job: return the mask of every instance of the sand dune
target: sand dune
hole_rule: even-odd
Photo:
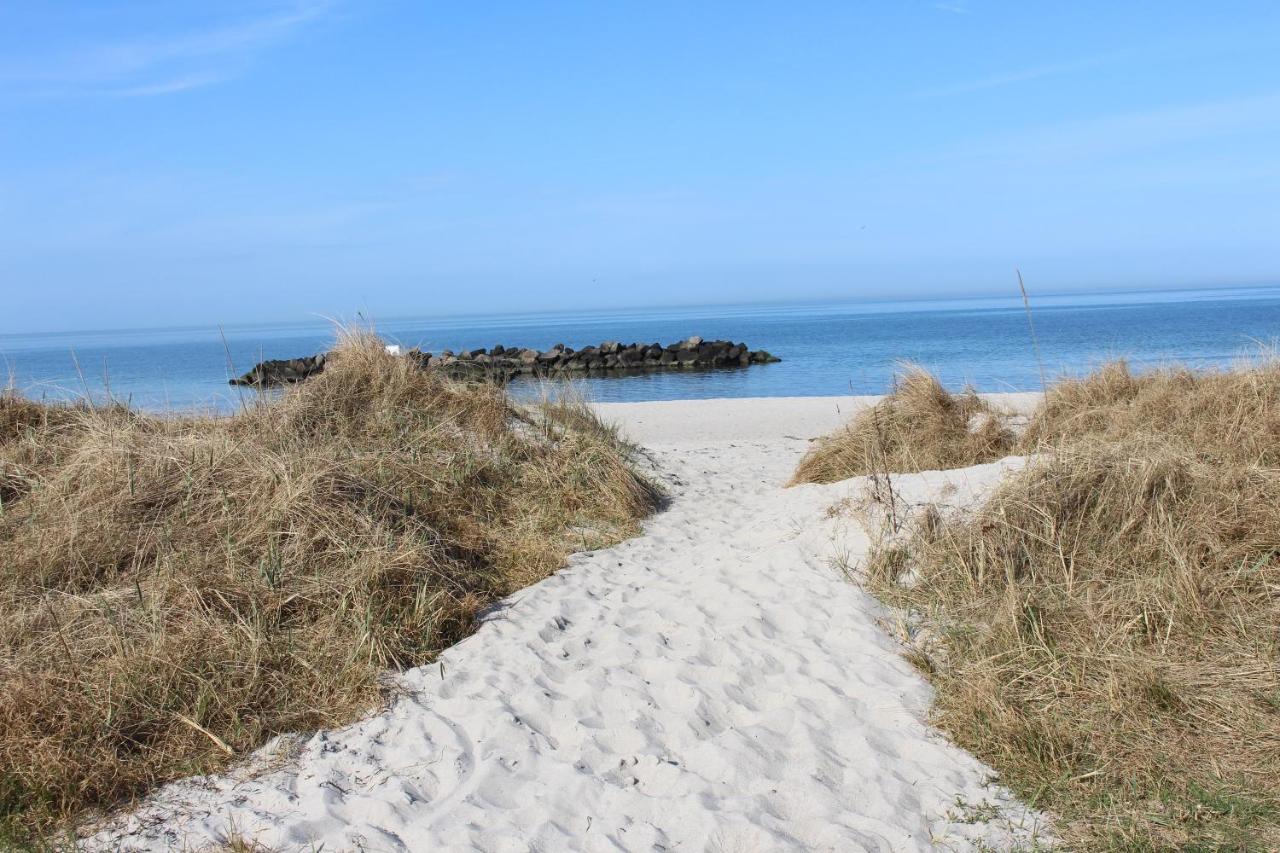
[[[92,849],[198,849],[223,843],[233,830],[273,850],[697,851],[1007,849],[1043,833],[1043,820],[990,781],[990,770],[925,725],[930,691],[881,624],[887,614],[832,564],[837,555],[857,559],[870,543],[856,522],[826,517],[828,506],[863,489],[859,479],[827,486],[782,487],[811,438],[829,430],[869,398],[790,398],[602,405],[599,409],[643,444],[673,495],[670,507],[646,523],[644,535],[609,550],[577,555],[564,571],[514,596],[436,664],[403,674],[391,707],[347,728],[279,741],[227,776],[188,780],[164,788],[135,813],[113,819],[85,844]],[[1017,458],[958,471],[901,476],[896,484],[908,500],[968,501],[1022,461]]]

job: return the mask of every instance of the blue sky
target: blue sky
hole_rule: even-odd
[[[399,2],[395,0],[225,0],[221,2],[0,2],[0,332],[302,319],[367,312],[374,317],[696,303],[993,294],[1015,288],[1015,264],[1037,291],[1280,283],[1280,3],[998,2],[991,0],[848,2]]]

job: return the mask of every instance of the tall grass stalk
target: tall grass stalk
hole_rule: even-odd
[[[1047,394],[1048,388],[1046,373],[1034,324],[1028,291],[1025,286],[1020,269],[1015,269],[1027,319],[1031,341],[1039,372],[1041,382],[1042,392]]]

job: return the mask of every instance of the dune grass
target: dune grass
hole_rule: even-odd
[[[918,524],[904,536],[887,539],[866,565],[868,584],[885,600],[916,615],[924,641],[912,654],[937,687],[935,719],[957,742],[990,763],[1023,798],[1058,815],[1060,835],[1070,848],[1095,850],[1280,849],[1280,459],[1280,367],[1270,363],[1215,373],[1170,369],[1134,376],[1123,364],[1110,364],[1089,377],[1052,386],[1022,439],[1022,448],[1039,454],[972,513]]]
[[[986,402],[969,389],[957,395],[946,390],[936,378],[920,367],[909,367],[896,378],[891,392],[873,406],[859,413],[838,431],[819,439],[800,464],[792,482],[828,483],[884,470],[907,472],[963,467],[997,459],[1012,453],[1015,436]]]
[[[1066,441],[1120,441],[1149,438],[1201,457],[1262,466],[1280,465],[1280,362],[1270,359],[1241,365],[1238,369],[1197,371],[1175,366],[1134,374],[1123,360],[1110,363],[1084,378],[1063,380],[1051,386],[1022,437],[1022,448],[1029,452]]]
[[[0,846],[67,826],[90,810],[120,804],[164,780],[214,770],[279,733],[344,723],[378,705],[380,673],[423,663],[471,630],[477,610],[555,570],[571,550],[608,544],[633,533],[658,496],[630,462],[631,449],[579,404],[517,407],[494,385],[454,383],[385,353],[376,337],[358,335],[341,342],[324,373],[274,399],[255,403],[232,417],[151,417],[118,407],[40,405],[10,394],[0,397],[0,779]]]

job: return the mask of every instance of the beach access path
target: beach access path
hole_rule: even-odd
[[[866,481],[783,487],[813,438],[830,431],[875,398],[825,397],[712,400],[603,404],[597,410],[637,442],[670,495],[670,505],[645,523],[643,535],[612,548],[575,555],[557,575],[511,596],[437,663],[397,675],[397,697],[385,708],[346,728],[278,739],[225,775],[184,780],[161,789],[135,812],[108,820],[84,846],[104,850],[210,850],[238,836],[270,850],[379,851],[874,851],[1027,849],[1046,834],[1044,819],[992,782],[993,772],[926,724],[931,689],[905,659],[893,634],[896,619],[841,569],[864,558],[871,541],[857,520],[830,507],[865,494]],[[1015,458],[972,468],[895,477],[894,486],[908,502],[971,503],[1023,460]],[[991,395],[998,404],[1026,410],[1032,395]]]

